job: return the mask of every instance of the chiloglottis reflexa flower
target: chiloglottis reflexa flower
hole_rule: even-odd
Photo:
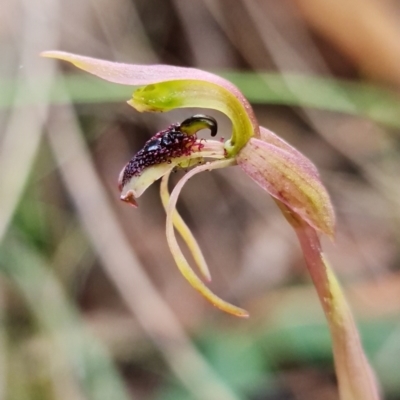
[[[224,143],[214,140],[198,140],[197,131],[208,128],[214,136],[218,125],[214,119],[205,115],[197,115],[175,124],[153,136],[125,167],[119,176],[119,186],[122,200],[136,207],[138,198],[155,181],[162,177],[160,189],[162,202],[167,214],[166,235],[171,252],[180,271],[193,287],[215,306],[229,313],[243,317],[249,316],[246,311],[223,300],[211,292],[190,266],[179,246],[175,234],[176,229],[190,250],[201,274],[206,281],[210,279],[209,270],[199,247],[189,229],[176,210],[177,199],[185,183],[192,177],[200,172],[237,165],[241,169],[273,198],[298,237],[309,272],[319,297],[328,322],[332,338],[340,397],[346,400],[375,400],[379,398],[376,383],[363,351],[351,313],[339,285],[322,252],[319,237],[322,233],[334,237],[335,217],[329,197],[316,168],[307,158],[271,131],[259,126],[251,106],[242,94],[233,84],[218,76],[198,69],[158,65],[134,65],[117,63],[56,51],[42,53],[43,56],[67,61],[82,69],[110,82],[137,87],[128,103],[139,112],[165,112],[176,108],[195,107],[217,110],[227,115],[232,123],[232,136]],[[192,168],[176,185],[170,195],[168,191],[168,177],[174,168]]]
[[[315,166],[304,156],[272,132],[259,126],[250,104],[233,84],[213,74],[195,69],[160,65],[144,66],[115,63],[62,52],[47,52],[42,55],[68,61],[80,68],[109,81],[127,85],[138,86],[128,104],[140,111],[159,112],[169,111],[175,108],[194,107],[211,108],[224,113],[232,120],[232,137],[224,143],[214,140],[198,140],[196,134],[199,130],[208,128],[214,136],[217,128],[216,121],[206,116],[194,116],[180,123],[174,124],[153,136],[125,167],[119,176],[119,187],[123,201],[136,206],[138,197],[155,181],[162,177],[161,195],[167,214],[167,238],[173,257],[184,276],[195,288],[216,306],[225,311],[241,316],[248,316],[247,312],[223,301],[210,292],[193,271],[176,242],[174,226],[188,244],[203,275],[209,280],[209,270],[190,231],[175,209],[177,198],[185,182],[192,176],[202,171],[237,165],[251,178],[279,202],[297,215],[303,221],[317,231],[333,237],[335,216],[327,193],[321,182]],[[170,172],[175,168],[184,168],[202,163],[189,171],[176,186],[169,197],[167,183]]]

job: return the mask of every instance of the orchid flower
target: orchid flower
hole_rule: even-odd
[[[234,85],[221,77],[198,69],[159,65],[131,65],[100,60],[58,51],[49,51],[41,55],[67,61],[82,69],[108,81],[137,87],[128,103],[139,112],[165,112],[176,108],[195,107],[217,110],[227,115],[232,123],[232,135],[225,143],[215,140],[198,139],[197,132],[203,129],[209,129],[213,137],[217,130],[217,121],[205,115],[195,115],[180,123],[173,124],[147,141],[142,149],[129,161],[120,174],[119,185],[122,200],[137,207],[137,199],[155,181],[162,177],[160,189],[162,202],[167,214],[166,235],[170,249],[180,271],[193,287],[214,305],[222,310],[240,317],[248,317],[247,311],[228,303],[212,293],[191,267],[181,250],[175,234],[176,229],[188,247],[199,270],[205,281],[211,280],[209,270],[198,244],[189,229],[176,210],[177,199],[185,183],[197,173],[236,165],[271,196],[295,231],[300,243],[308,269],[327,319],[331,334],[340,395],[342,400],[375,400],[379,398],[376,382],[365,356],[352,315],[336,278],[323,255],[319,238],[322,233],[334,238],[335,217],[331,201],[315,166],[303,155],[271,131],[259,126],[250,104]],[[168,191],[168,179],[172,169],[187,168],[196,165],[178,182],[170,195]]]

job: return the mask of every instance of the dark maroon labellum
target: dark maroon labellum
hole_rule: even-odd
[[[194,144],[197,150],[201,149],[202,145],[197,140],[196,131],[206,128],[210,130],[213,137],[217,132],[217,123],[214,118],[199,114],[184,120],[181,124],[177,123],[171,125],[165,130],[159,132],[148,140],[143,147],[127,164],[120,178],[119,185],[120,191],[130,179],[135,176],[139,176],[145,168],[155,165],[167,162],[171,163],[171,159],[191,155]]]

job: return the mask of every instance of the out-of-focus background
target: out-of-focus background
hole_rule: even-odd
[[[222,297],[249,310],[251,317],[247,321],[223,314],[200,297],[177,272],[164,237],[165,219],[156,184],[141,197],[136,210],[119,201],[116,177],[123,166],[151,135],[176,121],[181,121],[199,110],[180,110],[165,114],[140,114],[126,104],[133,88],[107,84],[67,65],[38,57],[40,51],[57,49],[115,61],[135,63],[161,63],[202,68],[220,74],[235,83],[252,102],[259,122],[292,143],[318,166],[337,211],[337,241],[323,241],[326,252],[344,287],[358,324],[364,345],[387,400],[400,399],[400,141],[400,1],[390,0],[83,0],[1,0],[0,17],[0,399],[9,400],[248,400],[331,400],[338,399],[328,330],[293,233],[269,197],[235,168],[196,176],[185,189],[178,207],[201,244],[212,271],[212,290]],[[230,125],[224,116],[211,112],[218,120],[222,137],[230,137]]]

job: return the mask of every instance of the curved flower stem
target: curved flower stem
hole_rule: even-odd
[[[248,312],[223,300],[210,291],[198,277],[191,268],[188,262],[182,252],[177,241],[174,231],[174,216],[178,197],[185,183],[192,177],[198,173],[208,170],[223,168],[234,164],[236,162],[231,159],[225,159],[212,162],[199,166],[188,172],[177,184],[171,194],[170,200],[168,205],[167,212],[166,233],[169,246],[175,261],[181,273],[195,289],[199,292],[216,307],[228,313],[241,317],[248,317]]]
[[[328,322],[332,340],[334,358],[340,396],[340,400],[376,400],[380,399],[377,383],[371,368],[364,353],[359,335],[350,309],[335,275],[324,257],[317,231],[306,223],[279,201],[276,201],[281,210],[286,218],[293,227],[299,240],[305,260]]]
[[[184,221],[176,209],[173,216],[173,222],[174,226],[177,230],[188,247],[201,273],[207,281],[211,281],[211,275],[207,264],[200,248],[195,238],[189,228]],[[161,181],[160,190],[160,195],[164,209],[167,213],[168,204],[170,199],[168,188],[168,182],[170,175],[170,171],[168,171],[163,177]]]

